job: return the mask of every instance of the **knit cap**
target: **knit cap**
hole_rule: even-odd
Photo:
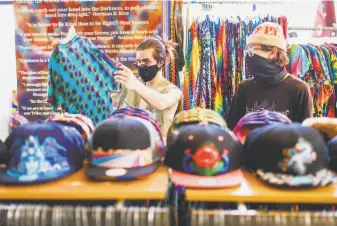
[[[286,42],[283,31],[282,27],[279,24],[271,22],[265,22],[256,27],[251,35],[248,37],[247,42],[247,46],[254,44],[261,45],[278,47],[278,48],[283,50],[286,51]]]

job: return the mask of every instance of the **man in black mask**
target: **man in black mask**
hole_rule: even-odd
[[[176,43],[167,40],[163,40],[159,37],[150,37],[150,38],[143,40],[138,46],[136,50],[136,57],[137,61],[134,65],[137,69],[142,82],[134,76],[133,72],[128,68],[124,66],[121,66],[120,70],[115,72],[115,78],[122,86],[124,91],[121,96],[117,108],[130,106],[149,110],[157,120],[161,128],[164,137],[165,137],[176,113],[181,110],[182,91],[179,88],[164,78],[161,71],[170,60],[174,59],[174,55]]]
[[[285,114],[294,122],[301,122],[307,118],[312,116],[312,109],[313,105],[310,90],[308,84],[292,75],[287,73],[285,66],[288,64],[289,60],[286,53],[286,41],[283,32],[282,27],[275,23],[267,22],[256,27],[252,34],[247,38],[247,47],[245,53],[245,60],[249,74],[254,78],[245,80],[239,85],[232,100],[228,115],[226,120],[230,129],[234,128],[236,124],[245,113],[260,111],[264,110],[275,111]]]

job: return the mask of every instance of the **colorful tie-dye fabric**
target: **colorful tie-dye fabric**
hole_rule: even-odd
[[[49,66],[48,97],[48,101],[56,112],[60,105],[62,111],[74,114],[82,114],[87,116],[96,124],[105,119],[115,110],[111,100],[110,95],[112,91],[119,89],[117,82],[113,78],[113,74],[119,66],[119,63],[111,60],[108,56],[97,49],[90,40],[84,37],[75,36],[71,41],[65,44],[59,44],[53,51],[50,57]]]

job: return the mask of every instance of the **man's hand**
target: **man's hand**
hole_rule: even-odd
[[[114,75],[115,80],[125,87],[130,90],[134,90],[141,84],[136,78],[131,70],[127,67],[123,65],[121,65],[118,71],[115,72]]]

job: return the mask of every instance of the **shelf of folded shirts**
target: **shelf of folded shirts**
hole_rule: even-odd
[[[84,169],[79,170],[74,174],[68,177],[55,181],[36,185],[14,186],[6,186],[0,185],[0,200],[127,200],[165,200],[168,183],[168,171],[166,167],[160,166],[156,171],[147,177],[140,179],[129,181],[114,181],[110,182],[96,181],[91,181],[87,179],[84,173]]]
[[[241,185],[233,188],[213,189],[209,190],[201,189],[186,189],[186,201],[198,201],[221,202],[251,203],[284,203],[303,204],[307,203],[314,204],[333,204],[337,203],[337,185],[336,183],[328,185],[329,186],[310,189],[303,189],[299,190],[291,189],[292,190],[286,189],[275,188],[264,184],[257,179],[249,172],[244,172],[245,179]]]

